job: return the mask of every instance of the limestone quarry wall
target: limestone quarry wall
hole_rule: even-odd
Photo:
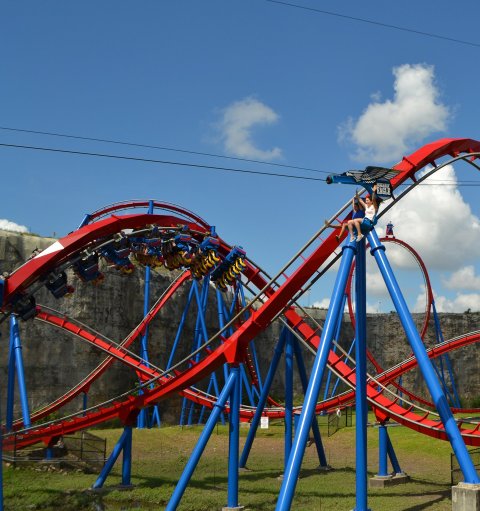
[[[84,378],[105,357],[88,345],[36,320],[29,320],[20,324],[25,370],[31,409],[47,404]],[[143,316],[143,298],[144,278],[141,268],[128,277],[113,269],[103,268],[107,278],[100,285],[84,284],[70,274],[70,280],[77,291],[68,298],[56,300],[45,290],[37,294],[37,302],[54,308],[119,342],[140,322]],[[368,345],[383,367],[388,368],[409,356],[411,352],[396,314],[369,314],[367,321]],[[159,367],[165,367],[181,313],[187,300],[187,292],[183,287],[150,325],[149,350],[150,360]],[[35,249],[43,249],[55,240],[30,235],[9,233],[0,230],[0,272],[11,272],[30,256]],[[478,346],[474,345],[458,351],[451,356],[456,385],[465,403],[480,397],[479,359]],[[89,391],[89,403],[98,403],[132,388],[136,382],[135,373],[116,362],[111,368]],[[480,313],[463,314],[440,314],[445,339],[479,329]],[[266,374],[281,327],[277,321],[254,341],[262,373]],[[7,375],[8,335],[8,322],[3,322],[0,327],[2,349],[0,353],[0,396],[4,404]],[[173,272],[152,272],[152,300],[156,299],[169,285],[175,276]],[[162,419],[167,422],[178,423],[180,399],[176,398],[160,403]],[[419,371],[414,371],[403,380],[409,388],[422,395],[427,395]],[[353,333],[349,318],[345,316],[340,343],[348,349]],[[284,377],[282,365],[275,378],[272,394],[281,400]],[[319,324],[323,324],[326,311],[312,308],[310,312]],[[193,320],[188,320],[183,338],[192,339],[195,327]],[[216,310],[209,310],[207,324],[217,325]],[[306,368],[311,368],[312,356],[305,351]],[[436,340],[429,334],[425,340],[428,347]],[[70,409],[78,409],[82,400],[78,398]],[[296,377],[295,392],[300,396],[301,388]],[[180,356],[188,352],[188,343],[184,343]],[[414,315],[415,321],[421,324],[423,315]],[[139,353],[138,342],[132,349]]]

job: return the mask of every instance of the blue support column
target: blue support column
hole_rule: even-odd
[[[173,511],[177,508],[194,471],[202,454],[221,413],[232,390],[236,386],[237,373],[232,371],[217,401],[190,457],[183,472],[171,497],[166,507],[166,511]]]
[[[452,401],[452,406],[460,408],[461,406],[460,397],[459,397],[455,383],[451,361],[448,353],[441,356],[439,360],[445,359],[445,361],[450,379],[452,391],[453,392]],[[439,319],[434,300],[432,302],[432,309],[434,318],[436,337],[437,343],[441,343],[445,341],[444,340]],[[445,381],[443,375],[441,380]],[[442,376],[443,374],[443,366],[442,368]],[[446,389],[446,383],[445,386]]]
[[[327,400],[329,393],[331,379],[332,375],[332,371],[328,371],[327,378],[325,386],[323,400]],[[334,339],[338,342],[340,335],[343,318],[343,314],[340,314],[338,320]],[[342,312],[345,308],[345,306],[347,295],[345,292],[343,299],[343,303]],[[337,349],[336,345],[333,346],[333,352],[336,353]],[[334,391],[332,391],[332,396],[334,395]],[[334,388],[336,391],[336,384]],[[338,384],[338,377],[337,382]]]
[[[181,317],[175,338],[166,367],[167,370],[172,366],[174,361],[175,355],[183,330],[186,320],[187,315],[194,295],[194,288],[197,284],[196,280],[193,280],[189,293],[188,298]]]
[[[368,486],[367,475],[367,420],[368,410],[367,406],[366,383],[367,377],[366,364],[367,360],[366,353],[366,272],[365,237],[357,245],[355,278],[356,316],[356,325],[355,346],[356,368],[355,404],[356,408],[356,504],[355,511],[368,511],[367,490]]]
[[[84,417],[86,415],[86,411],[88,407],[88,393],[86,392],[84,392],[83,395],[82,405],[83,409],[83,413]]]
[[[355,251],[355,242],[351,242],[343,246],[343,253],[322,334],[312,370],[298,427],[285,473],[276,508],[277,511],[289,511],[291,506],[305,450],[309,432],[315,412],[315,408],[328,358],[328,356],[338,319],[338,315],[342,313],[343,296],[350,268]]]
[[[379,469],[377,475],[381,477],[385,477],[389,476],[388,471],[388,462],[387,458],[388,450],[388,435],[386,426],[382,423],[378,427],[379,435]]]
[[[150,309],[150,292],[151,270],[150,265],[146,265],[145,270],[144,299],[144,303],[143,314],[144,318],[147,316]],[[153,419],[158,418],[158,425],[160,425],[158,408],[155,404],[154,408],[155,412],[152,418],[152,424],[148,420],[149,408],[143,408],[138,415],[137,420],[137,428],[141,429],[153,426]],[[141,349],[140,356],[145,361],[145,365],[149,368],[148,342],[149,326],[147,323],[141,341]],[[153,214],[153,209],[154,205],[152,199],[149,202],[148,214]]]
[[[131,486],[131,476],[132,454],[132,426],[125,426],[125,434],[123,450],[122,469],[122,486]]]
[[[387,450],[388,456],[392,465],[394,473],[397,474],[404,474],[400,466],[394,449],[389,436],[387,427],[386,430]]]
[[[286,340],[286,335],[285,330],[282,330],[279,340],[275,348],[273,356],[263,387],[254,416],[252,420],[245,444],[242,453],[239,464],[240,468],[245,468],[248,458],[261,418],[270,390],[271,385],[277,369],[281,356],[283,352]]]
[[[355,338],[354,338],[351,343],[349,349],[345,358],[345,363],[347,366],[349,362],[349,358],[355,346]],[[337,379],[332,390],[331,395],[333,397],[336,393],[337,389],[340,382],[341,381],[339,377],[337,377]]]
[[[385,253],[385,247],[381,245],[376,232],[372,231],[368,235],[372,253],[375,258],[386,284],[413,352],[417,360],[430,393],[441,419],[465,479],[465,483],[474,484],[479,484],[480,480],[474,466],[444,394],[438,381],[433,368],[399,287]]]
[[[23,419],[24,428],[29,428],[31,424],[27,392],[26,386],[22,353],[22,349],[17,318],[13,314],[10,317],[10,327],[13,331],[13,344],[15,355],[15,367],[17,376]]]
[[[53,450],[53,446],[50,445],[49,444],[45,450],[45,460],[52,460],[54,457]]]
[[[130,460],[131,458],[131,426],[126,426],[119,440],[115,446],[111,454],[105,464],[99,476],[96,481],[91,488],[97,489],[102,487],[106,479],[110,473],[121,452],[125,449],[125,446],[129,443],[128,447]],[[124,453],[124,468],[126,463],[125,452]],[[123,469],[122,471],[122,483],[123,481]],[[128,475],[127,470],[125,475]]]
[[[286,334],[285,359],[285,421],[284,444],[284,465],[285,468],[290,455],[292,445],[293,425],[293,342],[291,333],[287,331]]]
[[[320,465],[320,467],[325,469],[329,468],[326,457],[316,416],[315,414],[312,421],[312,429]],[[299,344],[296,338],[293,338],[294,351],[300,378],[304,394],[306,392],[308,385],[308,380],[305,365]],[[295,415],[296,422],[295,427],[295,431],[298,427],[298,422],[299,416]]]
[[[240,418],[240,391],[241,387],[240,370],[240,366],[233,366],[230,373],[234,375],[235,383],[232,388],[230,400],[229,427],[229,451],[228,474],[228,485],[227,508],[233,509],[238,507],[238,482],[239,440]]]
[[[249,401],[250,406],[254,407],[255,403],[252,385],[250,385],[250,382],[248,378],[247,373],[244,366],[242,365],[240,371],[241,369],[241,380],[247,396]]]
[[[10,318],[10,330],[9,332],[10,336],[9,348],[8,371],[7,394],[6,419],[6,431],[13,431],[14,398],[15,384],[15,359],[14,336],[14,330],[12,327],[12,321]]]
[[[91,216],[90,214],[85,214],[85,215],[81,223],[78,228],[79,229],[83,227],[84,226],[89,223]]]

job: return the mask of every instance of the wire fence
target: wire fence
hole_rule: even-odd
[[[14,440],[13,449],[2,453],[4,461],[12,463],[14,465],[26,465],[41,462],[47,462],[52,464],[59,463],[66,463],[70,465],[85,465],[96,468],[100,468],[104,465],[106,458],[106,439],[98,437],[86,431],[83,431],[76,434],[58,438],[56,443],[48,447],[39,443],[27,448],[18,448]]]
[[[327,436],[330,437],[331,436],[341,429],[345,427],[352,427],[352,407],[347,407],[342,409],[338,409],[334,412],[327,414]]]

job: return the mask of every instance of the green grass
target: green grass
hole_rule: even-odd
[[[98,510],[115,511],[164,509],[199,435],[200,428],[184,428],[172,427],[153,430],[135,430],[133,444],[132,491],[121,491],[116,487],[120,482],[120,459],[107,481],[103,491],[97,493],[85,491],[95,482],[97,475],[76,471],[46,471],[38,467],[17,469],[4,466],[5,510],[58,510],[67,511]],[[385,489],[369,490],[369,506],[373,511],[386,510],[397,511],[450,510],[450,444],[424,437],[403,427],[396,427],[389,430],[401,466],[412,478],[410,483]],[[326,473],[317,471],[318,461],[314,444],[307,448],[292,508],[296,511],[344,511],[355,508],[355,428],[347,428],[324,440],[328,460],[334,470]],[[261,511],[274,509],[280,486],[279,476],[283,470],[283,427],[274,426],[267,430],[261,430],[254,444],[248,464],[249,470],[240,474],[239,502],[248,509]],[[212,436],[179,507],[181,511],[196,511],[220,509],[226,505],[227,481],[228,430],[219,425]],[[378,430],[369,427],[368,434],[369,457],[368,468],[371,476],[376,472],[378,460]],[[109,453],[121,433],[120,428],[95,432],[107,438]],[[247,429],[242,429],[242,446]]]

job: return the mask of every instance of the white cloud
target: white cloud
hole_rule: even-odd
[[[390,162],[397,161],[408,149],[411,144],[417,144],[433,133],[444,131],[447,125],[447,119],[450,114],[450,109],[439,101],[439,93],[434,80],[434,67],[424,64],[405,64],[393,69],[394,79],[394,97],[381,102],[381,96],[377,91],[371,96],[372,101],[356,121],[351,117],[344,125],[339,127],[339,138],[353,143],[358,147],[354,158],[361,161]]]
[[[443,296],[439,296],[435,298],[435,302],[436,306],[438,312],[455,312],[460,313],[464,312],[469,309],[473,312],[474,311],[480,311],[480,294],[476,293],[472,293],[470,294],[457,294],[454,299],[449,299]]]
[[[317,308],[324,309],[328,309],[329,307],[330,302],[330,298],[323,298],[322,300],[316,301],[312,304],[312,307]]]
[[[377,298],[384,298],[388,296],[388,291],[382,276],[373,260],[373,258],[369,258],[367,264],[368,271],[366,276],[367,288],[367,292],[368,296],[373,296]]]
[[[28,228],[26,226],[20,225],[6,219],[0,219],[0,229],[14,232],[25,233],[29,232]]]
[[[276,112],[266,105],[253,97],[248,97],[233,103],[223,110],[219,128],[226,152],[235,156],[249,158],[264,160],[273,160],[282,156],[282,150],[277,147],[267,150],[263,150],[257,147],[252,138],[252,131],[256,126],[269,125],[274,124],[278,122],[279,116]]]
[[[444,278],[441,280],[444,286],[449,289],[459,289],[480,291],[480,277],[475,274],[475,270],[473,265],[468,265],[452,273],[448,279]]]
[[[453,183],[452,185],[442,185],[418,186],[396,205],[379,222],[378,228],[379,232],[384,232],[385,225],[391,220],[394,225],[395,235],[408,243],[417,251],[429,270],[453,270],[477,260],[480,255],[480,219],[474,215],[468,203],[465,202],[456,184],[457,178],[453,167],[449,165],[435,173],[432,177],[432,182],[439,181]],[[387,244],[387,255],[392,254],[392,263],[402,268],[415,268],[412,257],[404,251],[392,251]],[[466,238],[468,238],[468,250],[462,249],[465,245]],[[424,183],[428,184],[431,179],[427,179]]]

